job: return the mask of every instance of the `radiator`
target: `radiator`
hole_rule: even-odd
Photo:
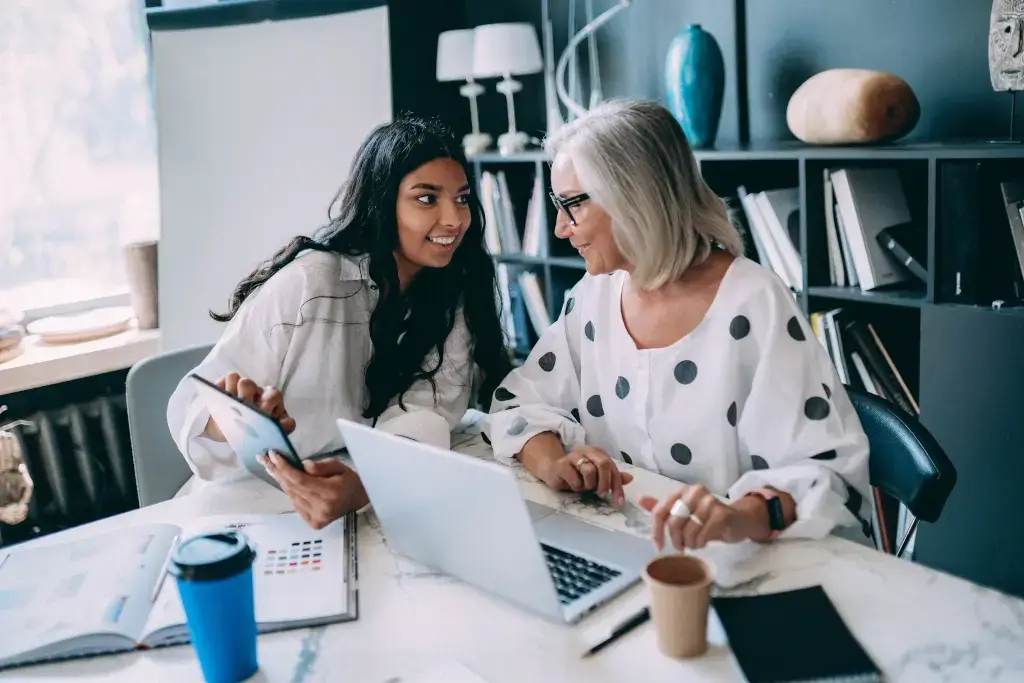
[[[29,508],[28,518],[20,524],[0,527],[0,539],[4,545],[75,526],[137,508],[138,502],[124,393],[97,397],[35,412],[20,417],[28,423],[10,429],[19,442],[35,489]]]

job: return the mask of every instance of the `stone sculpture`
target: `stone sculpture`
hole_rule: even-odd
[[[862,144],[893,141],[909,133],[919,121],[921,111],[919,102],[909,84],[893,74],[877,71],[847,68],[823,71],[809,78],[794,92],[787,105],[787,125],[794,136],[804,142],[823,145]]]
[[[993,0],[990,22],[990,29],[988,50],[990,78],[993,89],[998,92],[1014,92],[1024,90],[1024,0]]]

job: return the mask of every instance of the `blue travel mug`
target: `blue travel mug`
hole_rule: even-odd
[[[257,652],[257,630],[255,616],[252,564],[256,555],[244,534],[232,529],[200,535],[182,542],[173,554],[168,570],[176,578],[192,644],[197,654],[206,683],[237,683],[254,675],[258,669]]]

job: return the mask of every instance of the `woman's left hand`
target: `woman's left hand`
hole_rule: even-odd
[[[263,456],[261,460],[268,473],[275,479],[292,501],[294,508],[313,529],[321,529],[349,512],[360,509],[368,503],[368,497],[356,472],[337,459],[328,459],[303,462],[305,471],[300,471],[290,465],[278,454],[272,452],[267,456]]]
[[[640,505],[652,514],[652,537],[659,552],[663,547],[666,530],[674,548],[678,550],[703,548],[709,541],[737,542],[761,536],[764,523],[756,513],[756,509],[749,506],[735,507],[722,502],[702,485],[685,485],[661,502],[651,496],[642,496],[639,500]],[[672,508],[681,499],[691,513],[686,517],[671,514]]]

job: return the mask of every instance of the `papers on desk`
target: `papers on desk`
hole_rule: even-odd
[[[52,545],[22,548],[16,546],[0,555],[0,663],[0,669],[47,660],[76,658],[96,654],[164,646],[188,642],[186,621],[174,578],[166,575],[167,560],[178,540],[216,528],[239,527],[255,547],[257,556],[253,566],[256,616],[260,633],[357,619],[355,522],[354,514],[315,532],[295,513],[279,515],[206,516],[186,525],[151,524]]]

